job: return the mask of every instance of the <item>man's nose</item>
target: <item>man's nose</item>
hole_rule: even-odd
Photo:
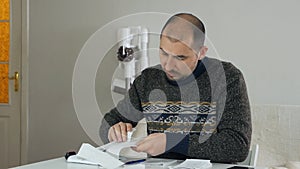
[[[169,56],[167,60],[166,59],[165,68],[168,72],[169,71],[173,70],[173,69],[175,65],[175,58],[174,60],[173,56]]]

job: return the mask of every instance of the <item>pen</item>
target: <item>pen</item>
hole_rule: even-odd
[[[133,164],[140,163],[146,161],[146,159],[139,159],[141,160],[136,160],[127,162],[124,164]]]

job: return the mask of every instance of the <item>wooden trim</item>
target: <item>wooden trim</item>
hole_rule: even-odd
[[[22,0],[22,33],[22,41],[21,66],[22,64],[21,76],[22,80],[21,81],[21,112],[21,155],[20,153],[21,159],[21,164],[27,164],[28,162],[28,131],[29,109],[28,96],[29,86],[28,81],[29,67],[28,69],[29,51],[29,0]]]

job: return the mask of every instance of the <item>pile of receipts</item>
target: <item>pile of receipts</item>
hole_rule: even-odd
[[[83,143],[80,148],[77,154],[75,155],[70,156],[67,158],[67,162],[86,164],[92,165],[96,165],[104,167],[104,168],[113,169],[125,164],[125,162],[121,160],[120,153],[122,149],[129,147],[134,147],[139,139],[135,140],[131,141],[118,143],[116,142],[112,142],[104,145],[100,147],[96,148],[91,145],[87,143]],[[143,154],[142,154],[138,157],[145,158],[147,157]]]
[[[125,164],[125,162],[121,160],[118,155],[121,149],[125,147],[130,147],[135,145],[134,141],[129,142],[117,143],[110,143],[100,147],[96,148],[91,145],[87,143],[83,143],[76,155],[73,155],[67,158],[67,162],[93,165],[97,165],[104,168],[110,169],[114,169],[119,167]],[[159,166],[164,168],[167,167],[170,169],[208,169],[212,167],[212,163],[208,160],[194,159],[187,159],[180,163],[176,160],[168,159],[151,158],[146,160],[143,164],[145,166]]]
[[[192,159],[187,159],[180,163],[180,161],[172,159],[148,158],[146,153],[139,153],[132,150],[131,147],[135,147],[137,143],[145,137],[132,138],[131,135],[133,133],[128,133],[128,137],[129,139],[125,142],[112,142],[101,146],[97,148],[87,143],[83,143],[80,148],[77,154],[74,152],[75,155],[71,155],[66,158],[67,162],[74,163],[86,164],[91,165],[96,165],[100,168],[114,169],[119,168],[125,164],[135,164],[133,165],[125,165],[127,169],[131,168],[138,169],[142,168],[144,169],[150,167],[151,168],[157,166],[161,168],[178,169],[208,169],[212,167],[210,160]],[[134,163],[137,161],[139,163]]]
[[[212,167],[212,162],[211,164],[210,160],[194,159],[186,159],[185,161],[175,166],[169,166],[169,169],[184,169],[182,168],[187,169],[208,169]]]

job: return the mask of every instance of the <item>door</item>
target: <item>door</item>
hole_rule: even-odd
[[[20,76],[21,44],[21,0],[0,0],[0,71],[0,169],[16,166],[20,164],[20,142],[21,135],[20,128],[21,124],[20,117],[20,105],[21,101],[20,98],[21,90],[20,83],[21,85],[19,74]]]

